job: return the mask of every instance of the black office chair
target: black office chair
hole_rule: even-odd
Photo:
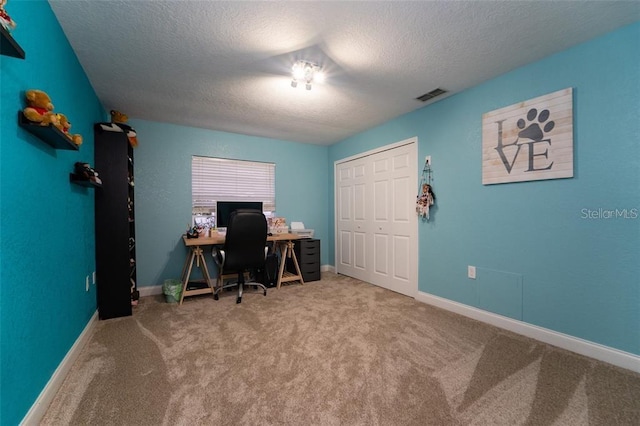
[[[237,282],[219,286],[214,293],[214,299],[218,300],[218,293],[226,288],[238,286],[238,294],[236,303],[241,303],[244,285],[256,286],[262,288],[266,297],[267,289],[262,283],[252,282],[245,282],[245,273],[253,269],[264,267],[267,251],[266,247],[268,228],[267,221],[263,213],[258,210],[240,209],[231,213],[227,228],[224,246],[221,250],[214,247],[213,254],[220,276],[225,271],[233,270],[237,275]]]

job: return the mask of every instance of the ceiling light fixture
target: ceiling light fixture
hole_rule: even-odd
[[[314,82],[320,82],[324,80],[324,77],[319,66],[310,62],[302,60],[298,60],[292,67],[292,76],[291,87],[296,88],[299,82],[304,82],[306,90],[311,90],[312,84]]]

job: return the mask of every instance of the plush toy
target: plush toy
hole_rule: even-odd
[[[32,89],[31,90],[27,90],[25,94],[28,106],[23,109],[24,116],[31,122],[39,123],[40,125],[45,126],[51,124],[58,125],[55,113],[52,112],[54,107],[49,96],[44,91]]]
[[[125,124],[128,120],[128,116],[125,114],[119,111],[115,110],[111,110],[110,113],[111,117],[111,121],[112,123],[116,123]]]
[[[7,2],[7,0],[0,0],[0,24],[9,32],[16,28],[16,24],[11,18],[5,10],[5,6]]]
[[[138,145],[137,136],[135,130],[125,123],[128,121],[128,116],[120,111],[114,110],[110,111],[111,118],[111,122],[118,126],[126,133],[130,143],[132,147],[136,147]]]
[[[71,124],[68,119],[64,114],[58,113],[56,116],[58,122],[56,126],[58,128],[76,145],[81,145],[83,141],[81,134],[70,134],[69,129],[71,128]]]
[[[422,193],[417,197],[416,208],[418,215],[427,220],[429,219],[429,209],[434,203],[435,199],[435,195],[430,184],[424,183],[422,186]]]

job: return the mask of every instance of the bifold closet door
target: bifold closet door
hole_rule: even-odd
[[[336,165],[336,207],[337,244],[336,271],[412,297],[417,293],[417,219],[415,211],[415,194],[417,186],[417,163],[415,142],[378,152]]]
[[[371,257],[368,251],[371,243],[371,237],[368,232],[369,222],[369,216],[371,208],[371,193],[373,189],[371,185],[367,183],[370,173],[371,165],[367,157],[340,164],[337,168],[337,174],[336,178],[337,188],[336,194],[337,210],[336,224],[337,228],[337,272],[346,275],[369,282],[368,269]]]

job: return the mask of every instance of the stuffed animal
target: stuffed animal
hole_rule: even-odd
[[[111,121],[112,123],[116,123],[125,124],[128,120],[128,116],[125,114],[119,111],[115,110],[111,110],[110,113],[111,117]]]
[[[416,210],[419,216],[420,216],[424,219],[429,220],[429,208],[434,204],[435,200],[435,195],[432,188],[430,184],[424,183],[422,185],[422,193],[417,197],[416,206]]]
[[[81,134],[70,134],[69,129],[71,128],[71,124],[68,119],[64,114],[58,113],[56,116],[58,124],[55,126],[59,129],[75,144],[79,146],[83,141]]]
[[[126,124],[128,120],[128,116],[120,111],[114,110],[110,111],[111,118],[111,122],[117,125],[126,133],[129,140],[131,146],[135,148],[138,144],[136,131]]]
[[[54,107],[49,96],[44,91],[32,89],[31,90],[27,90],[25,94],[28,106],[23,109],[24,116],[30,121],[33,122],[38,123],[43,126],[46,126],[50,124],[58,125],[56,115],[52,112]]]
[[[5,6],[7,2],[7,0],[0,0],[0,25],[1,25],[9,32],[16,28],[16,24],[11,18],[5,10]]]

